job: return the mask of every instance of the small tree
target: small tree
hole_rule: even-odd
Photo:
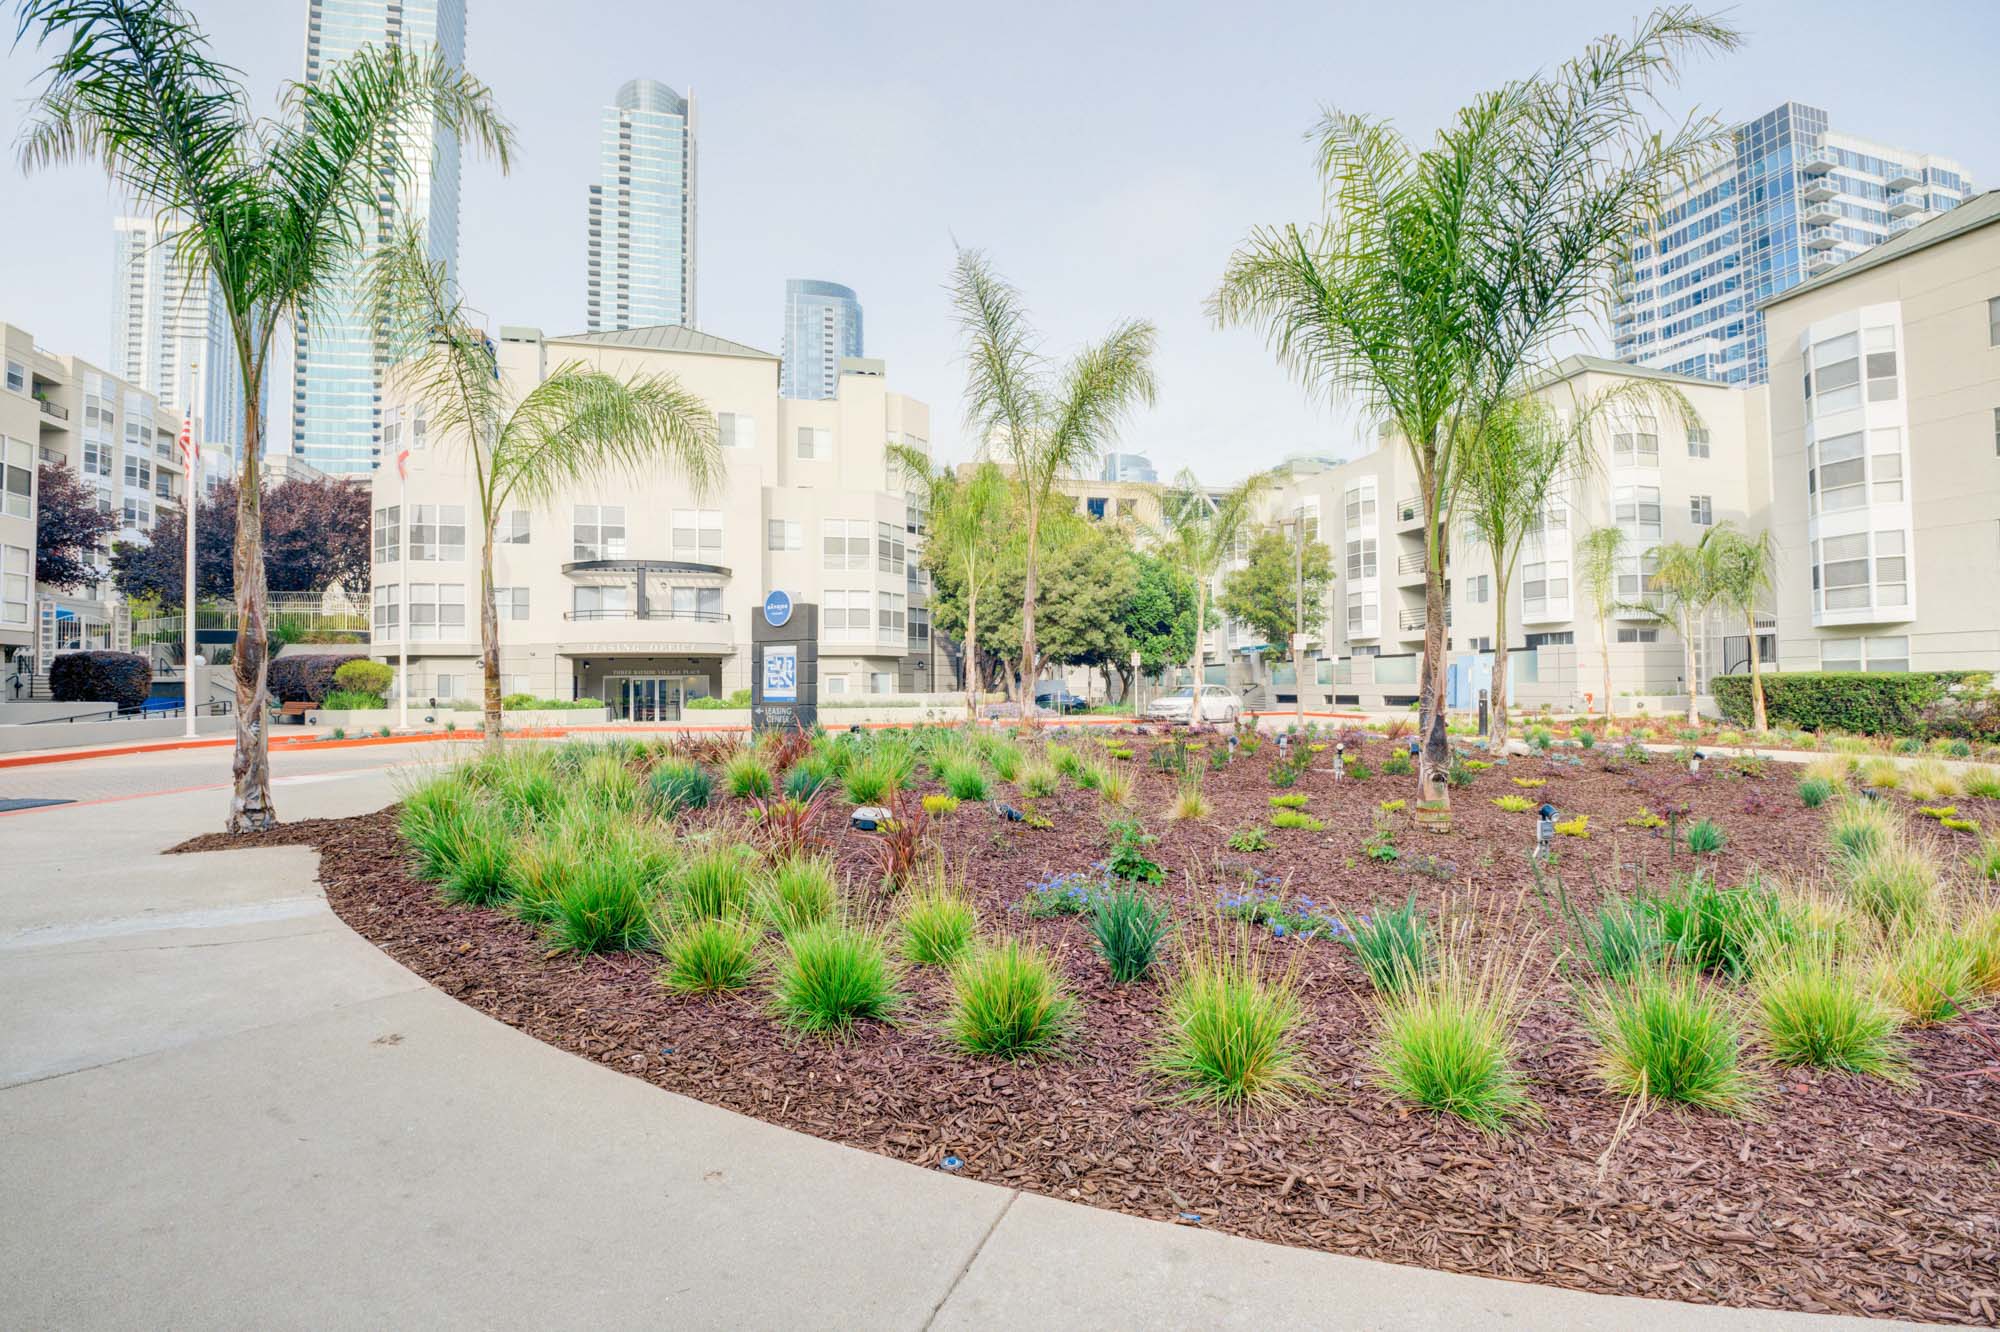
[[[953,583],[962,598],[964,682],[968,723],[976,719],[978,690],[978,617],[980,597],[991,585],[1000,564],[1010,498],[1005,478],[992,462],[979,462],[962,476],[945,465],[933,465],[928,453],[900,444],[891,444],[888,454],[901,472],[906,489],[919,495],[926,511],[927,532],[922,559],[932,573],[934,586],[944,579]],[[933,632],[939,628],[934,610]]]
[[[1767,715],[1762,681],[1757,614],[1764,596],[1772,590],[1777,558],[1770,533],[1764,530],[1752,538],[1725,521],[1704,534],[1700,545],[1706,549],[1715,599],[1742,619],[1748,635],[1754,731],[1762,734],[1767,728]]]
[[[35,580],[59,590],[77,592],[97,582],[100,576],[95,557],[118,525],[116,516],[100,510],[95,489],[65,463],[42,464],[37,477]]]
[[[1196,644],[1196,590],[1188,574],[1163,558],[1143,551],[1136,553],[1137,577],[1132,595],[1124,609],[1125,632],[1130,648],[1139,652],[1141,673],[1157,676],[1169,666],[1188,660]]]
[[[268,489],[257,508],[262,523],[267,590],[279,593],[321,593],[337,586],[356,592],[366,591],[371,573],[371,521],[369,493],[362,485],[350,480],[292,478]],[[178,609],[184,597],[185,505],[160,506],[149,541],[117,543],[112,550],[111,573],[114,584],[127,597],[154,595],[165,608]],[[235,595],[232,561],[240,505],[235,480],[223,480],[200,498],[197,531],[198,597],[228,599]]]
[[[381,697],[385,696],[394,678],[394,669],[385,663],[366,658],[354,658],[335,668],[333,679],[335,686],[341,690]]]
[[[1194,690],[1189,722],[1198,725],[1203,719],[1202,692],[1202,644],[1207,628],[1210,595],[1216,578],[1229,559],[1239,538],[1251,520],[1254,501],[1270,487],[1269,474],[1255,473],[1218,498],[1203,488],[1191,472],[1183,469],[1162,501],[1166,527],[1161,535],[1160,555],[1194,582],[1196,599],[1195,632],[1189,655]]]
[[[1316,540],[1301,542],[1279,526],[1266,526],[1253,538],[1245,565],[1225,576],[1220,605],[1228,615],[1251,626],[1266,638],[1266,658],[1275,660],[1289,653],[1292,633],[1315,633],[1324,626],[1326,595],[1335,577],[1327,546]]]
[[[1590,603],[1598,634],[1603,672],[1603,710],[1607,718],[1611,715],[1612,681],[1610,658],[1609,617],[1617,607],[1617,579],[1626,539],[1622,529],[1612,525],[1592,529],[1576,544],[1577,579]]]
[[[1689,725],[1699,724],[1696,637],[1704,616],[1719,594],[1709,547],[1676,542],[1655,547],[1648,553],[1655,563],[1651,586],[1662,602],[1658,608],[1643,604],[1631,607],[1648,613],[1657,621],[1672,626],[1682,639],[1684,658],[1684,682],[1688,696],[1686,719]]]

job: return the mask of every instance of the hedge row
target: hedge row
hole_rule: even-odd
[[[150,693],[152,671],[146,657],[128,652],[99,650],[63,653],[52,658],[49,670],[49,685],[53,699],[59,702],[103,701],[131,711],[142,707]]]
[[[1834,730],[1859,734],[1918,735],[1929,733],[1934,716],[1954,686],[1975,676],[1974,672],[1827,672],[1763,673],[1762,680],[1769,723],[1807,731]],[[1736,724],[1748,724],[1752,718],[1751,678],[1745,673],[1713,678],[1710,689],[1723,716]]]
[[[299,653],[275,657],[270,663],[267,676],[269,693],[274,704],[297,703],[321,704],[335,687],[334,675],[340,666],[357,659],[353,653]]]

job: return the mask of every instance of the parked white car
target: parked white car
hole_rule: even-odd
[[[1229,689],[1219,686],[1203,686],[1201,702],[1202,721],[1206,723],[1233,722],[1243,710],[1241,700]],[[1187,722],[1192,718],[1194,699],[1193,687],[1185,687],[1155,699],[1146,709],[1146,717],[1157,720]]]

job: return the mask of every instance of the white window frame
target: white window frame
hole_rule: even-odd
[[[821,520],[822,536],[822,569],[844,571],[865,571],[874,568],[874,524],[867,519],[825,518]]]
[[[32,548],[9,545],[0,546],[0,623],[26,626],[30,621],[32,606],[34,552]]]
[[[373,559],[376,564],[388,564],[399,563],[401,559],[401,513],[399,504],[375,508],[373,515]]]
[[[625,505],[575,504],[572,509],[572,533],[571,548],[573,561],[589,561],[624,558],[626,551]]]
[[[719,447],[733,449],[754,449],[756,445],[756,417],[741,413],[717,413],[717,438]]]
[[[723,555],[722,511],[711,509],[673,509],[670,518],[670,542],[671,556],[674,560],[691,563],[718,564]]]
[[[33,519],[36,515],[35,503],[37,483],[34,448],[31,442],[0,436],[0,514],[21,519]]]
[[[803,461],[827,461],[831,459],[832,446],[831,442],[832,430],[824,427],[799,426],[796,435],[796,457]]]
[[[412,562],[463,562],[465,555],[465,507],[461,505],[419,505],[412,506],[411,522],[407,539],[408,557]]]
[[[767,520],[767,550],[775,552],[795,552],[803,550],[803,525],[800,520],[774,518]]]

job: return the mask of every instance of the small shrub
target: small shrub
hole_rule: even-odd
[[[54,702],[105,702],[128,712],[142,707],[150,693],[152,670],[147,658],[136,653],[107,650],[68,651],[54,656],[49,663],[48,684]],[[318,703],[331,688],[331,665],[325,683],[312,697],[295,700]],[[274,702],[295,701],[276,697],[279,674],[275,661],[270,671]],[[347,658],[329,658],[329,663]]]
[[[1347,778],[1358,781],[1365,781],[1370,779],[1373,775],[1372,771],[1366,763],[1357,759],[1346,764],[1345,773]]]
[[[1803,805],[1810,809],[1818,808],[1831,798],[1835,789],[1826,779],[1819,777],[1805,777],[1798,783],[1797,793]]]
[[[1283,829],[1295,829],[1315,832],[1324,830],[1325,825],[1322,820],[1297,810],[1283,809],[1274,812],[1271,819],[1273,827]]]
[[[917,965],[948,966],[959,960],[971,946],[977,932],[977,915],[974,906],[958,887],[948,884],[940,870],[931,884],[913,893],[905,904],[898,921],[902,955],[909,961]]]
[[[1160,1038],[1148,1056],[1148,1067],[1180,1085],[1179,1098],[1227,1107],[1280,1105],[1315,1090],[1298,1039],[1307,1017],[1292,973],[1271,977],[1249,942],[1247,932],[1239,928],[1232,942],[1218,939],[1188,953],[1167,999]]]
[[[1877,961],[1877,980],[1884,998],[1914,1024],[1925,1025],[1944,1021],[1966,1011],[1974,995],[1974,951],[1967,939],[1936,927],[1912,929],[1888,946]]]
[[[1965,769],[1961,777],[1961,783],[1967,796],[2000,801],[2000,768],[1988,766]]]
[[[394,678],[394,670],[389,665],[366,658],[353,658],[344,662],[333,671],[333,682],[338,689],[372,697],[377,701],[370,706],[379,706]]]
[[[1013,938],[983,949],[952,968],[953,999],[945,1027],[955,1043],[969,1053],[1017,1058],[1046,1052],[1057,1045],[1073,1021],[1075,1006],[1049,958],[1033,945]]]
[[[1112,979],[1123,984],[1143,979],[1152,970],[1160,944],[1171,930],[1166,910],[1136,887],[1121,887],[1097,897],[1092,904],[1092,928],[1099,954],[1105,961]]]
[[[1708,874],[1698,873],[1677,878],[1668,891],[1648,904],[1668,952],[1679,961],[1698,970],[1718,972],[1739,980],[1749,975],[1756,952],[1784,935],[1787,923],[1778,895],[1755,880],[1733,888],[1721,888]]]
[[[1546,786],[1546,779],[1540,778],[1526,778],[1516,777],[1511,779],[1515,786],[1526,789],[1538,789]]]
[[[1085,913],[1096,896],[1106,890],[1102,881],[1080,871],[1055,872],[1031,883],[1021,907],[1029,917],[1037,919]]]
[[[671,906],[676,919],[686,921],[736,918],[747,914],[757,887],[747,849],[738,845],[724,845],[701,850],[683,862],[671,883]]]
[[[1599,1046],[1601,1075],[1615,1092],[1640,1099],[1676,1102],[1725,1114],[1743,1114],[1755,1107],[1760,1089],[1741,1061],[1742,1032],[1740,1021],[1719,992],[1681,971],[1654,969],[1620,982],[1601,984],[1586,1001],[1586,1023]]]
[[[1627,826],[1645,830],[1650,830],[1668,826],[1667,819],[1642,806],[1638,813],[1629,817],[1624,821]]]
[[[732,757],[724,767],[723,780],[731,795],[739,799],[765,800],[771,797],[774,787],[774,780],[770,768],[762,758],[752,751],[743,751]]]
[[[1157,841],[1156,837],[1146,833],[1135,819],[1116,819],[1107,824],[1112,843],[1106,866],[1109,873],[1118,878],[1138,882],[1157,884],[1165,880],[1165,870],[1147,854],[1146,849]]]
[[[1578,744],[1581,748],[1587,751],[1594,749],[1597,739],[1595,733],[1589,730],[1578,730],[1575,737]]]
[[[1342,921],[1341,939],[1351,949],[1378,994],[1395,993],[1426,977],[1431,965],[1428,924],[1412,895],[1402,907],[1389,909],[1377,908],[1372,915]]]
[[[808,1034],[834,1036],[846,1034],[857,1021],[887,1019],[902,1002],[898,973],[877,935],[861,927],[829,918],[790,935],[778,964],[773,993],[774,1009],[784,1023]]]
[[[893,765],[876,756],[872,756],[852,762],[847,768],[842,779],[844,792],[848,800],[855,805],[873,805],[882,803],[898,785]]]
[[[1534,803],[1525,797],[1512,794],[1494,798],[1491,803],[1504,812],[1515,813],[1526,812],[1534,808]]]
[[[1407,752],[1398,750],[1391,753],[1381,764],[1381,770],[1384,776],[1409,776],[1416,770]]]
[[[664,817],[671,818],[685,811],[697,810],[706,806],[711,798],[713,783],[707,771],[695,762],[670,757],[662,760],[654,767],[648,778],[648,793],[653,807]]]
[[[1961,818],[1947,816],[1940,819],[1940,827],[1948,831],[1972,833],[1978,833],[1980,829],[1976,822]]]
[[[1720,851],[1726,844],[1726,838],[1721,828],[1709,819],[1702,819],[1689,826],[1686,831],[1686,844],[1689,851],[1695,854],[1712,854]]]
[[[745,987],[756,972],[757,931],[740,919],[702,919],[677,930],[660,942],[665,964],[659,973],[660,984],[679,993],[712,994]]]
[[[1262,827],[1255,825],[1248,825],[1234,830],[1227,839],[1228,848],[1241,853],[1253,853],[1265,851],[1269,848],[1269,839]]]
[[[1387,801],[1379,802],[1378,809],[1385,814],[1393,814],[1402,810],[1406,807],[1406,801],[1401,798]]]
[[[1939,805],[1937,806],[1919,806],[1915,812],[1922,816],[1942,820],[1951,818],[1957,814],[1957,808],[1953,805]]]
[[[1791,1066],[1808,1066],[1880,1078],[1903,1085],[1913,1084],[1906,1041],[1900,1036],[1898,1015],[1879,997],[1866,978],[1840,962],[1829,947],[1817,943],[1788,949],[1759,964],[1754,988],[1766,1050],[1777,1064]]]
[[[1588,828],[1588,815],[1578,815],[1570,819],[1553,823],[1553,830],[1559,835],[1583,839],[1588,839],[1590,835]]]
[[[1877,923],[1883,931],[1893,933],[1923,924],[1934,916],[1939,892],[1939,869],[1927,853],[1897,839],[1852,860],[1846,868],[1849,899]]]
[[[834,863],[826,856],[800,855],[780,860],[763,874],[754,892],[760,916],[781,934],[788,934],[827,919],[836,913],[840,896]]]
[[[950,795],[960,800],[983,802],[989,798],[988,779],[983,769],[972,759],[953,759],[944,764],[940,773],[940,780]]]
[[[1024,795],[1035,798],[1053,797],[1059,789],[1060,777],[1058,770],[1050,764],[1037,762],[1025,765],[1022,769],[1019,784]]]
[[[1302,793],[1290,793],[1269,797],[1269,803],[1273,808],[1284,809],[1302,809],[1309,803],[1309,797]]]
[[[945,794],[928,794],[922,797],[921,806],[927,815],[940,816],[956,812],[961,802],[957,797]]]
[[[1512,1058],[1512,1043],[1525,1003],[1519,970],[1506,972],[1490,968],[1474,975],[1454,958],[1441,967],[1434,976],[1385,995],[1379,1002],[1379,1038],[1374,1052],[1375,1080],[1389,1094],[1442,1114],[1454,1115],[1489,1133],[1504,1130],[1510,1119],[1536,1111]]]

